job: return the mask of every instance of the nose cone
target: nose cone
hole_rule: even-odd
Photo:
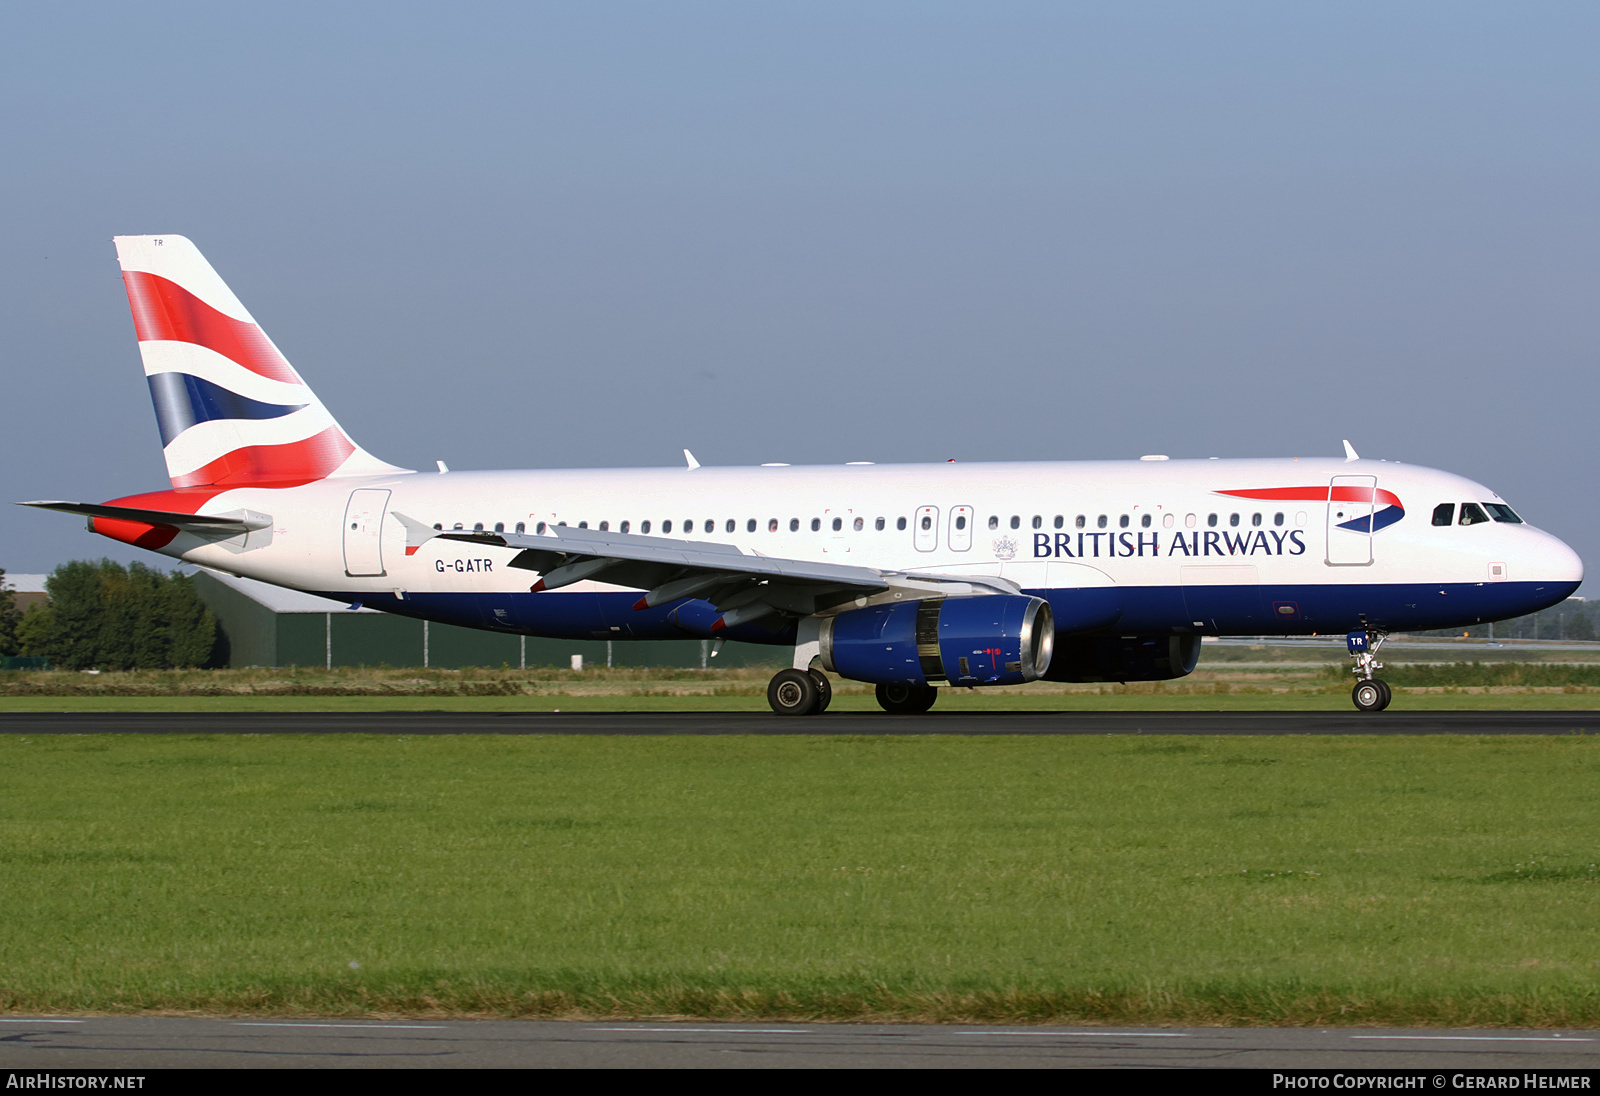
[[[1550,534],[1540,533],[1540,542],[1525,567],[1528,574],[1533,577],[1559,583],[1568,583],[1575,589],[1584,579],[1584,564],[1575,551],[1562,541]]]
[[[1529,529],[1530,538],[1526,546],[1520,546],[1515,560],[1511,562],[1511,578],[1521,583],[1535,583],[1535,594],[1541,608],[1556,604],[1570,596],[1582,582],[1584,575],[1583,562],[1574,550],[1555,536],[1536,530]]]

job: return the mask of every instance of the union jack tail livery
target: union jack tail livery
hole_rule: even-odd
[[[370,475],[400,470],[365,453],[343,430],[193,244],[183,236],[117,236],[115,242],[163,444],[168,472],[173,488],[258,485],[291,486],[335,476]]]

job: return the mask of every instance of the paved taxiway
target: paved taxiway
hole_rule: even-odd
[[[783,718],[766,713],[620,712],[403,712],[1,713],[0,735],[125,733],[335,734],[339,733],[561,735],[995,735],[1439,735],[1559,735],[1600,733],[1600,711],[1459,711],[1359,713],[1325,712],[1040,712],[930,713],[920,716],[838,712],[803,718]]]
[[[1005,1068],[1142,1066],[1171,1068],[1484,1070],[1495,1069],[1586,1071],[1600,1070],[1600,1031],[1005,1027],[984,1026],[532,1022],[518,1021],[404,1021],[157,1018],[6,1018],[0,1018],[0,1069],[113,1069],[121,1071],[187,1067],[520,1068]]]

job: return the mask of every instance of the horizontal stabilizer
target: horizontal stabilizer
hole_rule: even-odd
[[[231,536],[271,527],[273,520],[271,516],[246,510],[223,516],[211,516],[101,504],[92,504],[63,501],[28,501],[17,504],[91,517],[144,523],[150,525],[166,526],[202,535]]]

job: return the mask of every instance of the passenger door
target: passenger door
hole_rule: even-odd
[[[1326,522],[1327,550],[1326,563],[1335,566],[1352,566],[1367,565],[1372,562],[1372,530],[1377,478],[1369,475],[1332,476]]]
[[[343,535],[343,551],[346,575],[353,577],[373,577],[385,575],[381,547],[382,524],[391,491],[385,489],[358,489],[351,493],[344,516]]]

